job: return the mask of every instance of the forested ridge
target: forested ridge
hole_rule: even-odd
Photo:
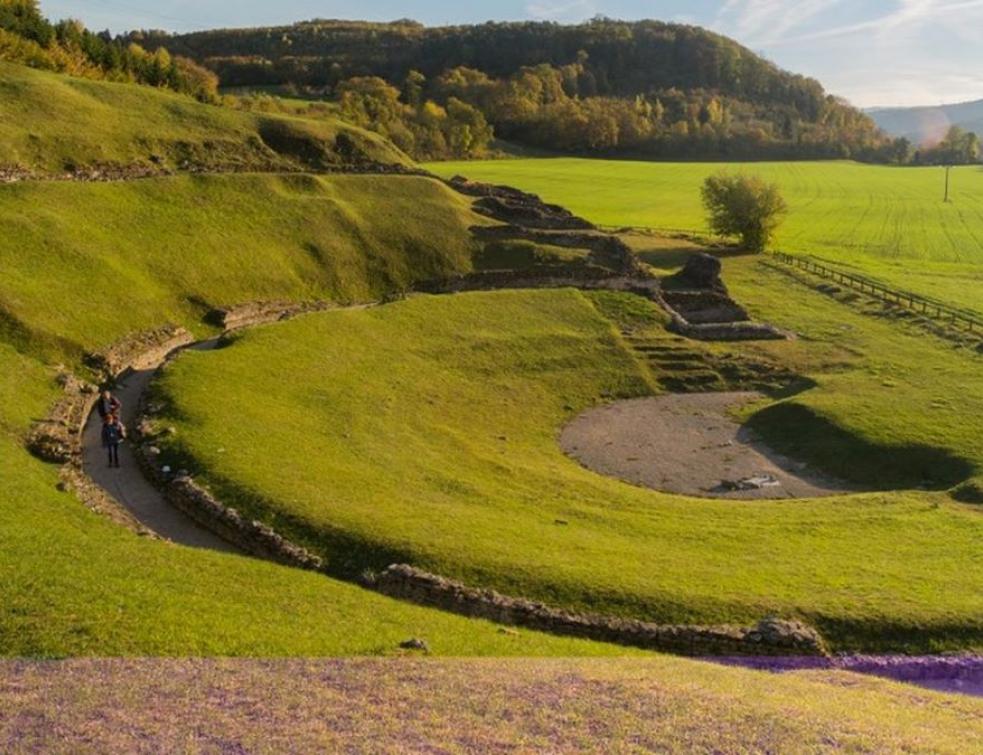
[[[0,60],[81,77],[135,83],[171,89],[204,101],[217,100],[218,78],[186,57],[173,57],[163,46],[157,45],[152,53],[133,42],[106,32],[94,33],[77,20],[50,21],[42,14],[37,0],[0,0]]]
[[[429,28],[408,20],[385,24],[318,20],[283,27],[212,31],[173,36],[160,32],[137,32],[130,38],[151,50],[163,45],[216,71],[225,87],[288,87],[301,93],[329,98],[346,106],[349,118],[375,110],[392,112],[398,104],[415,110],[468,106],[476,109],[498,137],[530,146],[567,152],[661,157],[848,158],[884,162],[907,162],[913,153],[907,141],[888,138],[867,115],[826,93],[818,81],[786,72],[732,40],[697,27],[652,21],[623,22],[599,18],[576,26],[531,22]],[[437,152],[432,144],[422,149],[404,130],[405,119],[393,118],[389,128],[377,122],[374,126],[413,154]],[[480,123],[469,113],[475,135],[470,133],[465,149],[447,144],[448,153],[476,153],[486,146]]]

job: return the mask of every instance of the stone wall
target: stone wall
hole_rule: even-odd
[[[227,308],[216,309],[207,314],[206,321],[228,332],[252,326],[290,319],[302,314],[328,310],[334,306],[324,301],[302,302],[267,301],[246,303]]]
[[[827,656],[828,652],[820,635],[813,629],[799,622],[766,618],[753,627],[660,625],[628,619],[574,614],[531,601],[507,597],[489,590],[479,590],[427,573],[406,565],[393,565],[366,584],[388,596],[502,624],[515,625],[546,632],[691,656]]]
[[[169,325],[159,329],[132,335],[125,338],[103,351],[86,355],[84,362],[99,374],[103,380],[110,381],[118,378],[127,372],[150,369],[161,363],[171,353],[194,342],[194,337],[186,328]]]
[[[789,334],[770,324],[748,322],[695,324],[689,322],[674,312],[670,311],[671,321],[668,327],[670,331],[694,340],[731,342],[744,341],[786,340],[790,338]]]
[[[171,504],[202,526],[248,554],[288,566],[311,571],[322,571],[324,566],[321,558],[292,543],[261,522],[245,518],[236,509],[226,506],[186,474],[173,475],[160,466],[158,449],[153,444],[155,437],[150,421],[143,417],[134,432],[136,457],[144,472],[156,485]]]
[[[545,267],[523,271],[494,271],[466,274],[417,284],[415,290],[422,293],[440,294],[509,289],[538,289],[575,288],[583,290],[608,290],[634,293],[659,302],[659,284],[655,278],[638,278],[615,274],[599,268],[566,268],[558,269]]]
[[[486,227],[477,226],[470,229],[477,240],[491,241],[524,240],[539,244],[589,250],[588,260],[593,264],[624,275],[645,276],[645,270],[632,250],[622,241],[616,237],[605,234],[587,231],[550,231],[511,225]]]

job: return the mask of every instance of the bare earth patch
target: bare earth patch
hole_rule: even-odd
[[[757,392],[733,393],[669,394],[657,397],[624,401],[593,409],[579,416],[563,430],[560,440],[563,451],[592,471],[637,485],[665,492],[691,496],[742,499],[814,498],[850,492],[849,486],[810,470],[803,464],[777,454],[762,443],[730,416],[730,411],[764,397]]]

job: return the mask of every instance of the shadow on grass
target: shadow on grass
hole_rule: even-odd
[[[875,490],[889,490],[919,488],[931,490],[947,490],[971,477],[975,467],[968,461],[942,449],[920,444],[892,445],[873,443],[833,423],[805,406],[786,402],[767,407],[749,418],[747,426],[774,450],[809,464],[829,475]]]
[[[979,648],[983,642],[983,620],[974,623],[970,620],[962,622],[941,620],[924,623],[909,623],[875,619],[870,617],[840,618],[818,615],[812,615],[807,619],[830,643],[834,652],[841,651],[884,654],[888,653],[917,654],[964,652],[968,648]]]

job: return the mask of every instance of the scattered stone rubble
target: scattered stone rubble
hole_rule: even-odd
[[[474,205],[475,211],[504,223],[530,228],[554,230],[594,230],[593,224],[575,215],[567,209],[558,205],[544,203],[540,197],[509,187],[473,182],[461,176],[455,176],[447,183],[459,193],[478,198]]]
[[[266,301],[268,302],[252,302],[231,307],[212,310],[206,317],[206,321],[229,332],[257,325],[290,319],[299,315],[331,309],[334,305],[324,301],[302,302]]]

